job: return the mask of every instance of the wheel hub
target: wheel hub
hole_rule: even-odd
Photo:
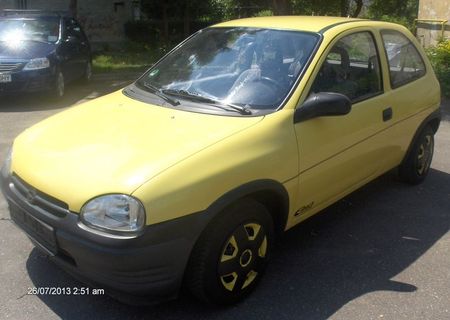
[[[247,223],[238,227],[229,238],[225,244],[219,261],[218,270],[219,277],[225,289],[232,292],[242,290],[252,283],[257,277],[260,270],[261,263],[265,259],[267,250],[267,237],[264,229],[259,223]]]
[[[430,165],[433,149],[432,137],[428,136],[426,136],[424,140],[420,146],[419,149],[417,156],[417,173],[420,175],[424,174],[428,169]]]
[[[245,267],[249,265],[251,263],[253,255],[252,251],[249,249],[245,249],[247,250],[244,250],[240,257],[240,263],[241,267]]]

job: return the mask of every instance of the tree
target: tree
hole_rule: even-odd
[[[150,0],[141,0],[142,11],[148,20],[147,23],[153,31],[156,37],[166,43],[176,42],[187,36],[192,32],[211,24],[221,21],[239,18],[261,15],[292,15],[290,14],[317,15],[349,16],[356,17],[360,15],[364,4],[364,0],[174,0],[170,1]],[[77,0],[70,0],[71,6],[75,4],[75,9]],[[382,0],[372,0],[378,5]],[[387,0],[391,2],[401,1],[399,0]]]
[[[341,14],[339,15],[343,16],[346,16],[348,14],[349,6],[349,1],[347,0],[341,0],[340,3],[340,8]]]
[[[402,24],[409,28],[412,32],[414,28],[414,19],[417,18],[419,0],[372,0],[372,2],[368,9],[367,17],[373,19],[393,22]]]
[[[193,29],[198,29],[198,25],[193,28],[193,23],[197,24],[202,21],[214,23],[219,20],[220,16],[223,20],[223,15],[219,15],[215,12],[221,11],[217,4],[224,1],[218,0],[174,0],[170,1],[148,0],[141,1],[142,11],[150,22],[157,30],[162,41],[167,43],[173,40],[178,41],[183,37],[187,37]],[[176,39],[173,39],[174,35]]]
[[[292,13],[292,4],[290,0],[273,0],[272,4],[273,8],[273,13],[276,15],[291,15]]]
[[[78,5],[77,0],[70,0],[69,7],[69,11],[71,15],[71,16],[76,17],[77,17],[77,11]]]
[[[350,15],[353,17],[358,17],[361,12],[361,11],[363,7],[363,0],[355,0],[355,8],[352,14]]]
[[[362,10],[364,4],[364,0],[291,0],[293,5],[295,14],[318,15],[348,16],[354,17],[358,17]]]
[[[397,17],[416,17],[418,10],[418,0],[372,0],[371,4],[368,11],[370,17],[376,18],[380,18],[385,15]]]

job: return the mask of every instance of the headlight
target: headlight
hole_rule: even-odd
[[[80,216],[81,222],[87,226],[113,234],[117,234],[128,235],[139,232],[143,229],[145,222],[145,210],[141,202],[134,198],[133,197],[121,194],[114,194],[110,195],[101,196],[90,201],[83,206]]]
[[[34,70],[48,68],[50,65],[50,63],[48,59],[46,58],[34,58],[36,59],[32,59],[25,65],[24,70]]]
[[[10,148],[7,152],[6,157],[4,161],[4,163],[1,169],[1,174],[5,179],[10,175],[11,171],[11,166],[12,152],[12,148]]]

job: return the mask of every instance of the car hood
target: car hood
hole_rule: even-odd
[[[8,42],[4,41],[0,41],[0,60],[28,60],[34,58],[46,57],[50,54],[55,50],[55,44],[33,41],[24,41],[20,42],[18,46],[13,46]]]
[[[134,100],[125,96],[120,91],[67,110],[43,121],[18,136],[14,143],[12,166],[13,172],[37,189],[67,203],[72,211],[78,212],[86,201],[99,195],[111,193],[121,193],[130,194],[148,180],[186,158],[219,141],[260,121],[263,117],[239,117],[210,115],[184,111],[152,105]]]

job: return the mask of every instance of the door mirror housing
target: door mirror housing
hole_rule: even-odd
[[[304,121],[318,117],[327,116],[337,116],[344,115],[348,114],[351,110],[351,103],[350,99],[346,96],[342,94],[330,92],[321,92],[319,93],[311,94],[302,105],[295,110],[294,117],[294,123],[296,123]]]
[[[78,41],[78,40],[75,36],[69,35],[67,35],[65,39],[66,42],[73,43]]]

